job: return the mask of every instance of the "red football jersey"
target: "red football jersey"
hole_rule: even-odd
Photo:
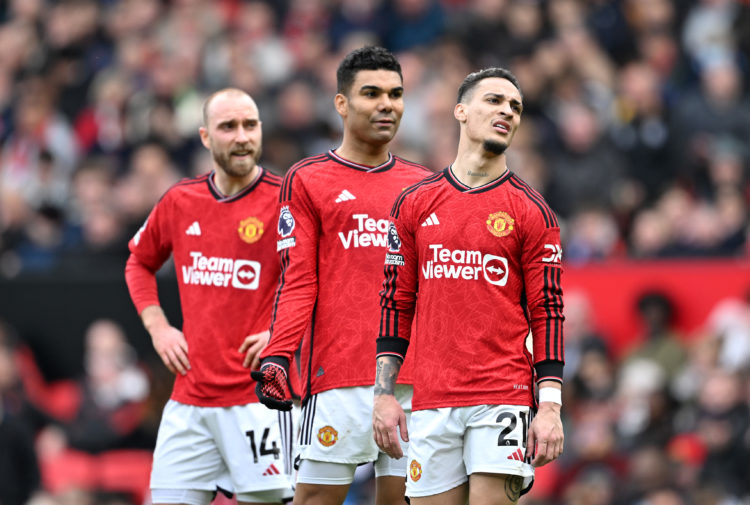
[[[172,254],[178,282],[183,319],[183,332],[188,343],[191,368],[185,376],[177,374],[171,398],[182,403],[201,406],[230,406],[256,402],[255,385],[248,369],[242,367],[243,355],[238,350],[245,337],[269,329],[272,303],[279,274],[279,265],[275,247],[276,238],[273,229],[277,220],[277,205],[281,178],[262,169],[254,183],[232,197],[224,197],[213,184],[213,173],[181,181],[168,190],[152,211],[145,223],[129,243],[131,254],[151,272],[156,272]],[[145,290],[129,276],[128,282],[134,302],[139,313],[148,305],[158,304],[155,290]]]
[[[385,245],[389,211],[396,197],[407,187],[431,174],[426,168],[391,155],[385,164],[373,167],[352,163],[330,152],[302,160],[293,166],[286,175],[281,190],[277,248],[280,253],[282,272],[275,300],[270,342],[261,356],[291,356],[301,343],[301,376],[305,393],[312,394],[334,388],[374,384],[373,360],[375,356],[375,339],[380,313],[378,292],[382,281],[382,256]],[[405,383],[411,380],[408,362],[401,377]]]
[[[403,192],[392,208],[381,302],[383,308],[377,349],[378,355],[392,354],[404,358],[411,335],[412,319],[416,312],[417,322],[409,353],[416,365],[415,372],[413,409],[421,409],[489,404],[533,405],[534,364],[539,379],[561,379],[563,358],[563,306],[561,284],[561,251],[558,220],[540,195],[510,171],[490,184],[476,188],[465,187],[448,168]],[[530,330],[533,342],[533,357],[525,343]]]

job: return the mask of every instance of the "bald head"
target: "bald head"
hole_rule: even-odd
[[[202,111],[203,121],[203,125],[208,128],[209,124],[209,120],[213,111],[213,103],[218,100],[220,101],[225,99],[236,100],[249,100],[252,104],[253,108],[257,111],[257,106],[251,96],[246,92],[238,88],[225,88],[212,93],[204,102]]]

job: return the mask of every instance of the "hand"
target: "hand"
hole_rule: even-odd
[[[289,363],[288,359],[277,356],[270,356],[263,359],[261,363],[260,370],[251,372],[251,377],[257,381],[256,389],[256,393],[260,402],[272,409],[286,411],[291,410],[292,406],[291,394],[288,382],[288,371]]]
[[[529,431],[528,443],[527,447],[531,448],[534,452],[533,466],[538,467],[542,466],[556,459],[563,452],[564,438],[563,429],[560,414],[561,405],[550,402],[542,402],[536,415],[531,423]]]
[[[270,333],[268,330],[247,336],[239,348],[239,353],[245,353],[243,361],[243,367],[253,370],[257,370],[260,365],[260,352],[266,345],[270,335]]]
[[[400,430],[401,438],[404,442],[409,442],[407,425],[405,413],[393,394],[378,394],[374,396],[373,419],[373,436],[376,443],[380,449],[393,459],[400,459],[403,455],[398,433]]]
[[[178,373],[184,376],[191,367],[188,357],[188,345],[183,333],[175,327],[167,324],[158,326],[150,330],[152,341],[155,349],[165,365],[172,373]]]

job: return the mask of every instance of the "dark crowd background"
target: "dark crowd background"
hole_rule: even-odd
[[[211,91],[230,85],[247,90],[258,102],[264,131],[262,166],[282,176],[296,160],[337,146],[342,127],[332,105],[337,62],[351,49],[367,44],[380,44],[397,53],[404,71],[406,109],[392,152],[440,171],[453,161],[458,129],[452,114],[458,85],[469,72],[488,66],[507,66],[520,79],[526,107],[508,159],[509,167],[541,192],[560,217],[565,262],[577,266],[614,261],[747,261],[750,255],[750,1],[732,0],[6,0],[0,2],[0,319],[0,505],[138,504],[148,500],[143,478],[171,380],[152,352],[126,295],[122,276],[129,240],[160,196],[180,178],[205,173],[210,163],[198,137],[202,102]],[[522,501],[539,505],[737,505],[750,502],[750,278],[746,297],[722,300],[690,336],[674,327],[674,300],[659,290],[643,293],[636,306],[644,331],[627,355],[615,355],[595,324],[586,292],[566,295],[565,453],[558,462],[539,470],[536,486]],[[372,473],[363,466],[348,499],[349,505],[372,503]],[[116,315],[101,318],[96,303],[119,307]],[[108,296],[78,297],[88,287],[103,287]],[[78,357],[70,367],[61,366],[62,356],[72,351]],[[166,298],[174,307],[175,293],[166,287]],[[174,280],[168,265],[160,277]]]

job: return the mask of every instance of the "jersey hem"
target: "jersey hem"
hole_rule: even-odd
[[[374,381],[368,382],[359,381],[355,381],[351,383],[338,383],[335,385],[318,387],[316,388],[311,388],[311,394],[313,395],[327,391],[335,389],[340,389],[352,387],[365,387],[367,386],[374,387]],[[413,380],[407,380],[409,379],[402,380],[398,379],[396,384],[401,385],[406,385],[413,386]]]
[[[491,399],[487,401],[470,400],[465,402],[452,401],[442,402],[436,402],[432,401],[428,402],[416,402],[412,399],[412,411],[446,408],[469,407],[485,405],[503,405],[533,408],[532,402],[520,402],[516,400]]]
[[[212,401],[204,399],[181,395],[172,394],[170,399],[183,404],[201,407],[233,407],[256,403],[260,401],[254,396],[232,400]]]

